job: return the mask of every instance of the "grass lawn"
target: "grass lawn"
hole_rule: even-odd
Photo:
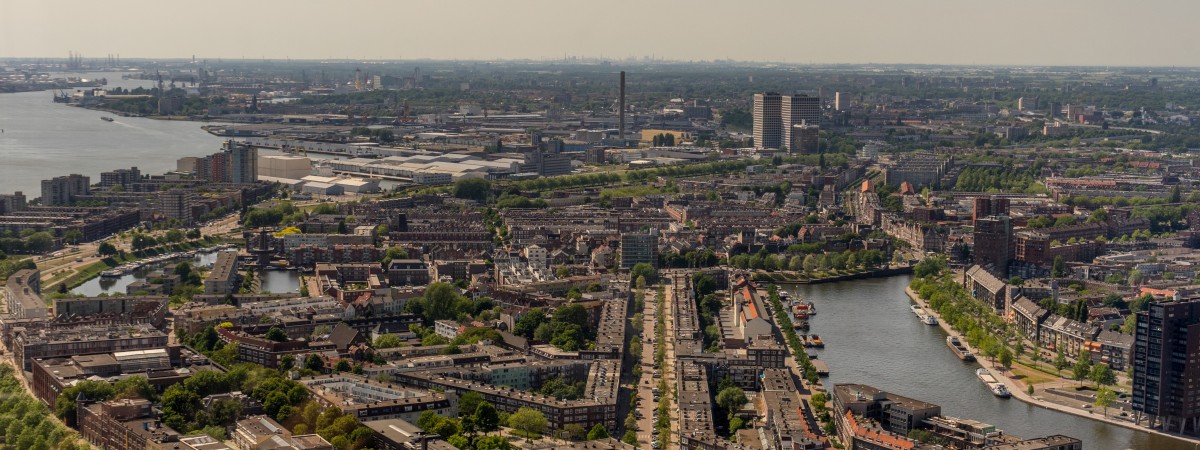
[[[1013,378],[1019,380],[1027,385],[1033,384],[1034,385],[1053,381],[1057,380],[1053,376],[1023,365],[1015,365],[1012,369],[1014,376]]]

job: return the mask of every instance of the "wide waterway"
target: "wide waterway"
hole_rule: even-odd
[[[122,117],[109,113],[53,103],[54,91],[0,94],[0,179],[0,195],[22,190],[29,199],[40,197],[40,180],[73,173],[88,175],[97,184],[101,172],[136,166],[145,174],[159,174],[175,170],[177,158],[188,156],[202,156],[219,151],[222,139],[201,130],[201,123],[186,121],[170,121]],[[150,87],[154,82],[147,80],[121,80],[121,73],[88,73],[89,78],[107,78],[110,87]],[[114,118],[113,122],[101,121],[102,115]]]
[[[996,399],[973,373],[979,365],[965,363],[957,359],[945,344],[946,334],[940,327],[924,325],[910,310],[911,303],[904,291],[912,276],[893,277],[798,286],[790,290],[813,302],[818,314],[811,319],[811,333],[818,334],[826,344],[826,349],[810,350],[829,365],[831,374],[826,384],[841,383],[867,384],[896,394],[940,405],[944,415],[973,419],[992,424],[1007,433],[1022,437],[1037,437],[1055,434],[1064,434],[1082,439],[1087,450],[1189,450],[1196,447],[1184,441],[1116,426],[1034,406],[1015,399]]]

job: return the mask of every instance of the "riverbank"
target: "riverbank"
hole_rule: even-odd
[[[1105,423],[1143,432],[1176,439],[1195,444],[1200,444],[1200,439],[1164,432],[1160,430],[1145,427],[1128,421],[1111,418],[1096,414],[1092,410],[1069,407],[1053,403],[1027,393],[1025,384],[1011,378],[1002,366],[980,355],[975,362],[988,369],[1006,386],[1011,393],[1013,398],[1032,405]],[[941,316],[937,311],[932,308],[915,292],[909,287],[905,287],[905,292],[909,299],[924,308],[938,319],[938,325],[947,333],[953,335],[959,335]]]
[[[787,280],[789,279],[778,280],[763,272],[756,272],[756,275],[762,274],[771,279],[760,279],[756,277],[755,281],[761,281],[775,284],[789,286],[827,283],[886,277],[900,275],[912,274],[912,266],[901,266],[847,274],[801,280]],[[797,272],[780,271],[773,273],[782,274],[795,273]]]

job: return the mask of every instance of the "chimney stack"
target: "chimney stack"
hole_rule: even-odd
[[[619,82],[620,86],[619,91],[619,126],[620,140],[624,143],[625,135],[625,72],[620,70]]]

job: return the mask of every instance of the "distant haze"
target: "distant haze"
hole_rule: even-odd
[[[66,57],[69,50],[81,53],[88,59],[102,59],[111,54],[134,58],[361,59],[559,59],[565,56],[619,58],[651,56],[675,61],[724,59],[797,63],[924,63],[935,64],[1200,66],[1200,38],[1194,33],[1200,10],[1198,0],[992,0],[726,0],[624,0],[578,1],[574,0],[432,1],[205,0],[196,2],[0,0],[0,57]]]

